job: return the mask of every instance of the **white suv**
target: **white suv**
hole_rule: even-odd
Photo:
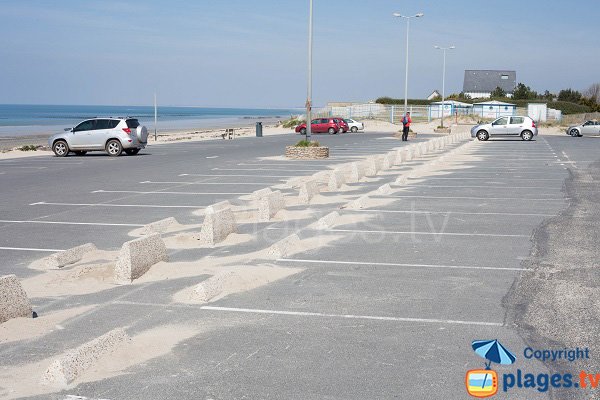
[[[532,140],[534,136],[538,136],[538,130],[535,122],[529,116],[505,116],[499,118],[488,124],[483,124],[477,125],[471,128],[471,136],[481,141],[485,141],[494,136],[512,136],[521,137],[523,140],[528,141]]]
[[[67,128],[64,132],[53,135],[48,140],[48,144],[57,157],[66,157],[71,151],[77,155],[84,155],[89,151],[105,151],[111,156],[119,156],[124,150],[127,155],[135,155],[146,146],[148,137],[148,132],[145,126],[140,125],[137,119],[133,118],[94,118],[83,121],[73,128]]]

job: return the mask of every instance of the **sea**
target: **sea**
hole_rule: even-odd
[[[0,104],[0,138],[45,135],[50,135],[72,127],[83,120],[95,117],[135,117],[150,130],[154,130],[154,106],[109,106],[87,105],[20,105]],[[301,113],[301,109],[262,109],[240,108],[225,108],[158,106],[157,131],[167,131],[191,129],[199,129],[220,128],[252,125],[260,121],[273,121],[287,119],[292,115],[297,115]]]

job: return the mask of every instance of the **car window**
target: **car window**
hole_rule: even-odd
[[[110,124],[110,120],[106,119],[98,119],[100,120],[96,120],[95,129],[95,130],[108,129],[109,129]]]
[[[329,120],[327,119],[322,119],[321,118],[320,123],[325,124],[329,122]]]
[[[507,117],[503,117],[498,119],[491,124],[496,125],[507,125],[508,121],[508,119]]]
[[[511,117],[511,124],[520,124],[524,123],[524,118],[522,117]]]
[[[82,122],[73,129],[73,132],[84,131],[94,130],[95,126],[96,120],[88,120]]]
[[[137,119],[128,119],[126,120],[127,126],[128,128],[133,129],[137,128],[140,125]]]
[[[109,128],[107,129],[113,129],[117,127],[120,122],[119,120],[109,120]]]

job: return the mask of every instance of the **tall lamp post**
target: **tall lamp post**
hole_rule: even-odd
[[[311,124],[312,116],[312,63],[313,37],[313,0],[309,0],[309,15],[308,38],[308,80],[307,89],[306,112],[307,116],[306,129],[306,140],[311,141],[312,128]]]
[[[408,80],[409,46],[409,36],[410,18],[416,18],[423,17],[424,13],[421,12],[411,16],[406,16],[396,12],[397,13],[393,13],[393,17],[404,18],[407,20],[406,43],[406,57],[405,78],[405,82],[404,105],[404,115],[407,111],[407,102],[408,84]]]
[[[449,50],[455,49],[455,46],[443,47],[437,46],[437,45],[433,48],[444,51],[443,52],[443,58],[442,91],[442,108],[441,123],[441,127],[444,128],[444,122],[445,102],[444,104],[445,98],[445,80],[446,58],[446,51]]]

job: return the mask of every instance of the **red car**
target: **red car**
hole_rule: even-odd
[[[338,118],[324,118],[320,119],[315,119],[311,121],[311,133],[323,133],[336,134],[339,132],[343,131],[339,124],[334,121]],[[295,132],[300,133],[304,135],[306,134],[306,123],[304,123],[295,127]]]
[[[333,117],[334,120],[338,125],[340,129],[339,133],[344,133],[348,132],[349,128],[349,125],[341,118]]]

